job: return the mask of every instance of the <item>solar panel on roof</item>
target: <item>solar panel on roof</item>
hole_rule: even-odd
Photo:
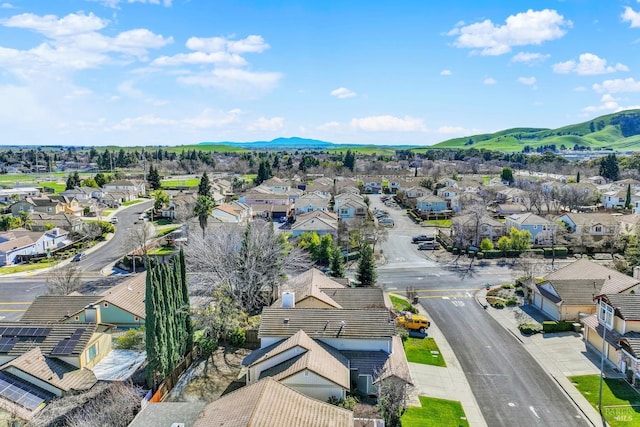
[[[0,373],[0,395],[26,408],[31,411],[35,410],[42,403],[52,398],[52,395],[27,384],[21,382],[10,377]]]
[[[11,351],[16,343],[18,342],[18,338],[8,337],[3,337],[1,338],[0,339],[0,353],[7,353]]]
[[[0,327],[0,335],[3,335],[6,329],[6,327]]]

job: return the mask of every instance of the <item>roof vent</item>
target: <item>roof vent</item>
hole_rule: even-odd
[[[289,322],[289,318],[284,318],[283,321],[284,324],[288,324]]]

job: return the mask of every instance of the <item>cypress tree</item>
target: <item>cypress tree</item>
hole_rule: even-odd
[[[160,270],[162,279],[161,284],[163,300],[163,304],[162,309],[165,315],[166,321],[165,325],[167,342],[166,349],[167,349],[168,371],[171,372],[174,368],[179,358],[177,347],[177,343],[175,331],[176,327],[175,311],[173,309],[173,287],[172,272],[166,264],[160,264]]]
[[[190,351],[193,347],[193,325],[190,313],[190,305],[189,292],[186,271],[186,263],[183,249],[181,247],[178,257],[178,265],[180,272],[180,285],[182,296],[182,305],[184,312],[184,330],[186,338],[185,345],[185,353]]]
[[[631,191],[630,184],[628,184],[626,195],[624,208],[626,209],[630,209],[631,207]]]
[[[166,339],[162,307],[162,295],[160,291],[159,282],[157,273],[154,269],[150,269],[147,274],[146,285],[147,292],[145,296],[146,316],[146,345],[148,365],[147,370],[147,380],[150,386],[155,388],[156,384],[156,378],[164,379],[168,373],[167,364],[167,350]]]
[[[208,175],[207,176],[206,170],[202,175],[202,176],[199,183],[198,190],[198,195],[203,196],[210,197],[211,195],[211,186]]]
[[[375,263],[372,249],[370,245],[365,243],[360,250],[360,258],[356,274],[356,277],[359,282],[359,286],[367,287],[376,285],[377,275],[375,268]]]

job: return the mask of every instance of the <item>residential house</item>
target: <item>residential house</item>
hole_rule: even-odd
[[[560,216],[557,220],[564,223],[571,234],[567,237],[570,239],[575,239],[575,245],[580,245],[586,247],[590,247],[599,246],[616,238],[620,228],[619,223],[614,215],[603,213],[567,213]]]
[[[601,201],[606,209],[624,209],[626,203],[627,189],[616,188],[603,193]],[[637,202],[640,202],[640,199],[634,190],[630,194],[630,206],[635,206]]]
[[[99,202],[111,208],[116,208],[120,207],[123,203],[134,200],[138,198],[139,193],[127,190],[105,190],[104,194],[103,194],[99,200]]]
[[[601,176],[592,176],[587,178],[587,181],[595,185],[603,185],[607,183],[607,179]]]
[[[103,188],[106,192],[119,191],[124,191],[136,194],[136,195],[145,194],[146,192],[146,183],[142,181],[126,180],[114,180],[104,185]]]
[[[17,187],[13,188],[0,188],[0,202],[5,203],[12,202],[18,200],[23,200],[28,197],[37,197],[41,196],[41,192],[40,188],[32,187]]]
[[[590,348],[602,355],[604,349],[604,357],[616,367],[636,388],[640,383],[640,295],[632,294],[605,294],[596,296],[597,311],[595,315],[583,319],[584,329],[584,340]]]
[[[34,212],[30,214],[30,220],[31,224],[30,227],[32,231],[45,231],[49,229],[53,226],[55,228],[59,228],[70,232],[75,231],[80,231],[84,222],[79,217],[65,213],[61,213],[52,215]]]
[[[195,423],[193,427],[207,427],[216,426],[235,427],[258,426],[287,427],[294,426],[317,427],[354,427],[353,412],[325,402],[311,398],[271,378],[266,378],[230,393],[207,405],[202,413]]]
[[[306,232],[314,232],[321,236],[325,234],[331,234],[334,238],[337,237],[338,231],[338,216],[334,213],[319,210],[311,212],[297,215],[296,220],[291,227],[292,237],[296,237]]]
[[[526,208],[523,204],[513,203],[499,203],[494,205],[491,209],[496,215],[502,217],[506,217],[515,214],[520,214],[528,212]]]
[[[0,406],[7,410],[17,413],[22,418],[28,419],[51,399],[73,392],[85,390],[93,386],[97,380],[90,370],[111,351],[111,325],[80,323],[74,324],[48,323],[1,322],[0,327],[0,381],[5,392],[0,396]]]
[[[125,329],[141,327],[145,322],[145,295],[146,273],[142,273],[131,277],[119,284],[98,295],[85,295],[75,294],[63,296],[51,296],[45,295],[37,297],[21,317],[21,322],[38,323],[102,323]]]
[[[316,193],[309,193],[302,196],[296,201],[295,206],[295,213],[298,214],[311,212],[319,210],[327,211],[330,198]]]
[[[485,238],[490,240],[496,244],[499,238],[508,234],[505,224],[497,220],[486,214],[480,215],[471,213],[454,217],[452,220],[452,231],[454,240],[464,247],[469,246],[479,246],[480,242]]]
[[[239,201],[245,204],[250,205],[252,210],[255,215],[267,218],[276,219],[283,217],[289,216],[291,210],[292,202],[289,195],[284,193],[277,193],[256,191],[257,187],[246,193],[240,196]]]
[[[553,222],[532,213],[529,212],[521,214],[512,214],[506,218],[506,228],[509,232],[513,227],[520,231],[529,231],[531,234],[531,238],[530,242],[535,245],[547,245],[552,243],[555,237],[557,225]]]
[[[326,197],[330,197],[334,189],[333,180],[326,178],[327,179],[316,180],[311,184],[305,186],[305,190],[307,194],[315,194]]]
[[[348,221],[355,219],[366,219],[368,210],[368,207],[361,195],[350,193],[342,193],[334,197],[334,212],[338,214],[339,220]]]
[[[403,190],[405,195],[408,199],[416,199],[420,197],[422,197],[428,194],[432,194],[432,191],[423,187],[419,186],[414,186],[410,187],[405,190]]]
[[[638,225],[640,222],[640,214],[635,213],[628,215],[620,215],[615,217],[619,224],[619,232],[622,234],[634,234],[638,232]]]
[[[219,219],[223,222],[238,223],[243,221],[242,211],[236,210],[231,204],[227,203],[222,204],[217,206],[212,210],[211,215]]]
[[[427,194],[427,195],[417,198],[416,203],[416,208],[422,212],[442,212],[448,209],[448,205],[447,201],[440,197],[432,194]]]
[[[7,240],[0,243],[0,266],[4,266],[11,265],[15,263],[19,255],[32,255],[34,252],[34,248],[35,244],[29,236],[23,236],[23,237]]]
[[[63,212],[72,215],[81,216],[83,212],[83,209],[78,200],[72,197],[63,196],[62,194],[57,196],[50,196],[49,198],[53,201],[58,201],[62,204],[63,208]]]
[[[291,184],[288,182],[277,177],[272,177],[265,181],[260,184],[260,186],[265,187],[269,189],[274,192],[288,192],[291,188]]]
[[[363,183],[363,192],[366,194],[380,194],[382,191],[382,182],[379,180],[371,180]]]
[[[48,197],[27,197],[26,199],[13,203],[10,208],[12,215],[18,216],[20,212],[37,212],[49,214],[51,215],[65,212],[64,203],[63,203],[56,199],[52,199]]]
[[[563,320],[578,321],[584,314],[594,314],[596,307],[594,300],[596,296],[604,294],[634,293],[639,291],[640,280],[631,277],[586,259],[581,259],[545,276],[543,282],[529,283],[527,297],[533,305],[553,320]]]
[[[447,201],[447,208],[450,208],[450,202],[454,197],[458,196],[461,192],[457,187],[444,187],[442,188],[438,188],[436,191],[436,195],[442,198]]]
[[[100,188],[86,187],[75,187],[75,188],[61,192],[60,195],[63,196],[77,199],[78,201],[95,199],[98,200],[102,198],[105,194],[104,190]]]

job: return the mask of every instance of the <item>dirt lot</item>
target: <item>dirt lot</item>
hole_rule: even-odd
[[[245,375],[241,365],[242,359],[252,351],[244,348],[236,349],[225,349],[221,346],[209,360],[208,364],[203,360],[199,360],[192,365],[180,379],[175,388],[170,392],[165,401],[172,402],[183,402],[198,401],[209,403],[216,400],[222,396],[245,385]]]

